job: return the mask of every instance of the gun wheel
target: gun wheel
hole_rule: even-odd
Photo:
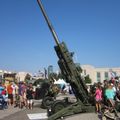
[[[55,113],[56,113],[64,108],[65,108],[65,106],[64,102],[60,101],[55,101],[55,102],[52,106],[53,115]]]
[[[42,104],[42,108],[48,108],[52,103],[53,105],[54,99],[51,97],[45,97],[44,99],[43,97]]]

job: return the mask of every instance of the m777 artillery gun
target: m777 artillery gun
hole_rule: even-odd
[[[77,102],[76,102],[72,104],[68,104],[70,103],[66,100],[57,100],[52,104],[51,105],[48,109],[48,120],[55,120],[62,117],[79,113],[86,112],[91,112],[95,111],[95,107],[91,104],[90,99],[89,93],[88,93],[86,84],[84,82],[81,76],[81,67],[76,65],[73,60],[72,55],[67,48],[65,43],[63,42],[59,42],[59,40],[55,31],[53,28],[53,27],[49,20],[47,15],[46,15],[45,11],[41,2],[41,0],[37,0],[39,6],[45,19],[50,30],[52,34],[56,44],[54,48],[55,48],[56,53],[59,59],[58,62],[58,64],[60,68],[62,74],[67,83],[69,83],[71,86],[74,94],[76,98]]]

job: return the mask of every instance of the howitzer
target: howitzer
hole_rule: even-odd
[[[94,107],[90,104],[89,99],[90,98],[88,93],[86,84],[84,82],[81,77],[81,67],[76,65],[73,60],[71,53],[67,48],[64,42],[62,42],[60,43],[56,33],[46,14],[42,4],[41,1],[42,0],[37,0],[39,7],[40,7],[44,17],[52,34],[56,44],[55,48],[54,46],[57,55],[59,59],[58,62],[58,64],[60,68],[61,72],[67,83],[69,83],[71,86],[74,94],[77,100],[78,101],[74,103],[69,105],[66,105],[66,100],[64,101],[55,101],[54,104],[53,103],[49,109],[48,107],[48,119],[50,120],[54,120],[61,117],[77,113],[83,112],[94,111]]]
[[[72,55],[68,50],[64,42],[62,42],[60,43],[56,33],[46,14],[42,4],[41,1],[42,0],[37,0],[39,7],[40,7],[44,17],[52,34],[54,39],[56,43],[56,46],[54,47],[57,55],[59,59],[58,62],[58,64],[61,70],[61,72],[63,76],[67,83],[69,83],[71,86],[74,94],[76,98],[77,102],[76,102],[72,104],[70,103],[69,105],[68,99],[61,100],[57,100],[52,103],[50,107],[46,110],[48,110],[48,120],[55,120],[62,117],[78,113],[85,112],[93,112],[95,107],[93,106],[92,105],[90,101],[90,97],[88,93],[86,84],[84,82],[81,77],[81,67],[76,65],[73,60]],[[117,120],[120,119],[117,114],[116,110],[113,110],[116,112],[114,112],[115,114],[111,116],[111,115],[103,113],[103,118],[105,115],[105,117],[113,120]]]

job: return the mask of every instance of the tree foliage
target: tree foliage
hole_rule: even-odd
[[[84,77],[85,79],[85,83],[89,83],[88,84],[92,83],[92,81],[90,77],[88,76],[90,75],[88,75]]]

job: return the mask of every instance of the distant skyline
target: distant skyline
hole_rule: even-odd
[[[92,65],[96,67],[120,67],[120,56],[119,52],[120,44],[120,0],[99,0],[101,1],[95,0],[42,0],[43,5],[48,16],[58,36],[60,41],[64,41],[66,43],[69,50],[75,52],[74,61],[83,65],[83,64],[87,64]],[[0,69],[11,71],[27,71],[33,73],[48,67],[49,65],[53,65],[54,69],[58,69],[57,63],[58,59],[54,49],[55,42],[46,23],[37,3],[37,0],[10,0],[4,1],[6,0],[1,0],[0,3]]]

